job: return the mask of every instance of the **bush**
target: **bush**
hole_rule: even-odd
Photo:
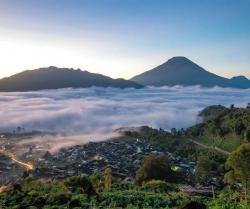
[[[173,172],[171,169],[171,165],[170,161],[166,156],[162,155],[158,156],[159,155],[150,155],[145,157],[142,164],[138,170],[136,172],[136,182],[140,185],[145,182],[152,180],[163,180],[172,181],[173,179]]]
[[[81,189],[83,193],[87,194],[89,196],[96,194],[92,184],[88,177],[84,176],[72,176],[74,177],[70,177],[65,181],[65,185],[69,187],[73,187],[72,188],[75,192],[77,188],[79,188]]]
[[[142,190],[147,191],[156,192],[160,193],[174,191],[176,190],[175,186],[172,184],[166,183],[165,181],[157,180],[152,180],[150,181],[145,183],[141,188]]]
[[[111,204],[113,208],[120,208],[118,207],[124,208],[133,206],[135,208],[152,208],[156,209],[161,208],[175,207],[177,204],[181,204],[185,199],[183,196],[176,194],[177,195],[170,194],[172,195],[167,195],[159,193],[148,192],[140,191],[118,191],[114,192],[104,192],[99,194],[99,205],[102,209],[104,207],[111,206]]]

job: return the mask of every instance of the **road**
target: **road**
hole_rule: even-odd
[[[231,153],[220,148],[215,146],[213,147],[214,146],[209,146],[198,142],[192,139],[190,139],[191,143],[192,141],[193,143],[203,147],[204,148],[209,149],[216,150],[216,151],[226,155],[229,155]]]

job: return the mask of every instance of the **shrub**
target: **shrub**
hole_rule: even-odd
[[[147,191],[156,192],[160,193],[173,191],[176,190],[175,186],[172,184],[166,183],[165,181],[157,180],[152,180],[150,181],[145,183],[141,188],[143,190]]]

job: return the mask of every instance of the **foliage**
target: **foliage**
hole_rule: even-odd
[[[152,180],[147,182],[142,185],[141,190],[153,192],[160,193],[175,191],[177,191],[177,189],[174,184],[171,184],[161,180]]]
[[[166,195],[161,193],[146,192],[140,191],[116,191],[114,192],[108,192],[102,193],[99,195],[99,199],[101,203],[100,206],[111,205],[113,204],[113,208],[125,208],[130,206],[131,205],[137,208],[171,208],[182,203],[182,202],[186,200],[185,197],[180,194],[176,194],[176,193],[170,195]]]
[[[232,151],[236,149],[241,143],[246,142],[250,139],[250,129],[249,131],[250,123],[250,108],[227,108],[220,105],[210,106],[201,111],[200,116],[203,120],[202,123],[196,125],[191,127],[186,130],[186,134],[192,137],[201,138],[208,138],[208,144],[212,146],[216,146],[228,151]],[[226,141],[226,143],[223,142]]]
[[[46,182],[35,180],[22,182],[21,185],[20,191],[15,191],[5,192],[0,194],[0,204],[2,209],[25,208],[42,208],[46,209],[56,208],[60,209],[67,208],[106,208],[143,208],[147,209],[154,208],[170,208],[182,204],[187,198],[181,194],[171,192],[171,189],[169,185],[169,193],[137,190],[122,190],[106,191],[100,192],[96,195],[89,197],[81,192],[82,191],[76,188],[82,188],[83,183],[81,182],[87,179],[82,177],[80,181],[78,175],[77,177],[67,179],[66,183],[59,181],[54,181]],[[164,182],[158,182],[158,185],[164,185]],[[80,182],[80,186],[75,183]]]
[[[152,180],[161,180],[172,181],[173,179],[173,172],[171,169],[171,163],[167,157],[162,155],[150,155],[145,157],[142,164],[138,170],[136,172],[136,181],[139,185],[145,182]]]
[[[20,183],[20,188],[17,190],[12,190],[8,192],[0,193],[0,204],[2,209],[11,209],[20,208],[34,209],[38,208],[45,209],[62,209],[66,208],[85,209],[93,208],[98,209],[124,208],[131,209],[137,209],[142,208],[147,209],[174,208],[188,202],[193,201],[206,204],[211,209],[250,209],[241,198],[241,193],[226,193],[222,192],[217,198],[213,199],[209,197],[195,196],[187,196],[180,192],[177,192],[178,185],[158,180],[152,180],[136,188],[128,190],[124,189],[113,189],[109,191],[102,191],[93,196],[88,196],[82,192],[81,187],[75,184],[79,181],[79,175],[74,178],[70,178],[66,182],[60,181],[25,180]]]
[[[103,175],[102,175],[99,173],[94,172],[93,174],[89,176],[89,179],[91,182],[96,193],[97,191],[97,193],[100,192],[104,187],[104,179]]]
[[[212,178],[214,174],[215,170],[219,169],[218,168],[215,161],[211,160],[207,155],[202,155],[198,157],[197,163],[196,176],[199,183],[204,183],[208,182],[208,180]]]
[[[250,180],[250,143],[246,143],[248,144],[244,144],[239,147],[233,152],[230,155],[227,160],[226,165],[230,170],[225,177],[225,181],[229,183],[240,183],[245,186],[246,191],[249,190]]]
[[[72,188],[74,190],[78,189],[79,187],[81,192],[87,194],[89,196],[95,194],[95,192],[93,186],[91,182],[87,176],[83,176],[77,175],[79,176],[74,176],[70,177],[65,181],[65,185]]]
[[[248,127],[245,131],[244,135],[244,139],[246,142],[250,142],[250,127]]]
[[[234,193],[234,194],[226,192],[222,192],[219,196],[208,203],[208,209],[250,209],[250,205],[246,204],[245,202],[240,199],[240,195],[238,193]]]
[[[110,168],[106,168],[104,171],[104,175],[103,173],[104,177],[104,186],[106,190],[110,190],[112,185],[112,170]]]

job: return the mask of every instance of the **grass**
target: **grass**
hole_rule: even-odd
[[[222,149],[223,150],[230,152],[231,152],[237,148],[241,143],[241,139],[238,138],[240,137],[229,135],[228,135],[223,138],[219,137],[213,137],[215,138],[208,136],[204,136],[197,138],[197,142],[199,142],[205,145],[213,147],[214,146],[215,146]]]

